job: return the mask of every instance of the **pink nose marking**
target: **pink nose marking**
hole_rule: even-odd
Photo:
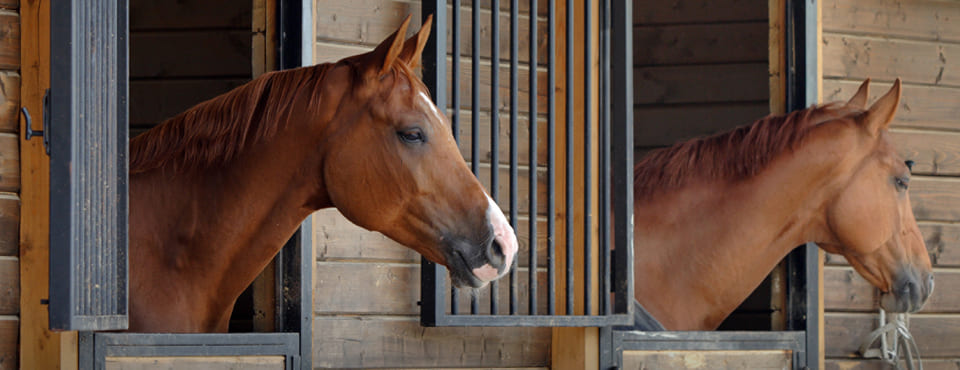
[[[491,281],[499,277],[497,269],[488,264],[482,266],[474,269],[472,271],[475,276],[484,282]]]
[[[504,256],[504,270],[502,274],[498,273],[497,269],[490,265],[486,264],[473,270],[474,275],[480,279],[486,281],[494,280],[507,273],[512,265],[514,257],[518,251],[518,242],[513,229],[510,225],[500,208],[492,198],[488,197],[488,206],[487,215],[492,225],[496,241],[499,245]]]

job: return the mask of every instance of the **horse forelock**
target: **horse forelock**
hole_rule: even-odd
[[[828,121],[852,116],[863,112],[838,103],[833,103],[808,108],[783,115],[771,115],[758,120],[752,124],[739,127],[732,131],[679,143],[669,147],[652,151],[639,161],[634,170],[634,191],[637,198],[650,197],[668,189],[675,189],[683,185],[692,178],[715,180],[740,180],[754,176],[764,169],[778,156],[797,147],[808,135],[812,128]]]
[[[137,174],[164,167],[171,167],[175,170],[202,169],[222,164],[231,160],[249,146],[273,136],[286,125],[293,105],[304,94],[308,94],[311,106],[317,103],[321,91],[319,87],[327,72],[335,64],[322,64],[313,66],[268,73],[226,93],[201,103],[167,120],[156,127],[132,139],[130,143],[130,174]]]

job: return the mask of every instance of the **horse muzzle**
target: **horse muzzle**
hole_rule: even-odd
[[[929,298],[933,291],[934,287],[934,280],[932,272],[920,272],[913,268],[903,268],[896,276],[890,291],[881,295],[880,303],[880,307],[889,312],[902,313],[911,313],[919,311]]]

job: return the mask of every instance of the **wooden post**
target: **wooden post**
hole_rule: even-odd
[[[566,133],[562,123],[566,118],[565,112],[566,104],[573,104],[575,148],[574,179],[574,199],[560,201],[558,196],[557,209],[562,210],[567,201],[574,202],[574,225],[564,225],[564,213],[558,214],[556,266],[558,287],[556,300],[559,313],[565,313],[566,292],[563,288],[566,277],[564,263],[566,259],[564,233],[566,227],[574,227],[574,290],[574,313],[592,315],[599,314],[599,253],[598,216],[599,156],[593,153],[590,158],[594,175],[589,180],[591,184],[591,221],[589,236],[583,229],[585,214],[583,207],[585,186],[584,173],[586,156],[584,152],[585,145],[583,132],[586,127],[590,127],[591,146],[595,152],[598,147],[599,103],[599,7],[597,3],[575,0],[575,21],[573,25],[566,25],[566,10],[564,2],[557,2],[557,91],[557,139],[565,138]],[[554,328],[552,333],[551,366],[555,369],[596,369],[599,365],[599,328]],[[584,65],[584,33],[583,5],[588,2],[592,8],[591,57],[590,64],[591,86],[585,87]],[[574,61],[565,60],[567,44],[563,41],[567,26],[574,26]],[[565,151],[562,145],[557,145],[557,180],[565,177]],[[584,285],[584,266],[587,262],[592,265],[591,297],[583,297]],[[591,116],[589,122],[584,121],[584,91],[591,91]],[[566,86],[566,68],[574,68],[574,87]],[[591,255],[584,259],[582,251],[585,238],[591,238]],[[563,101],[568,87],[574,90],[573,102]],[[557,184],[557,194],[564,194],[565,184]],[[585,299],[590,299],[591,312],[585,312]]]
[[[48,329],[48,307],[40,302],[49,298],[49,158],[45,153],[42,138],[36,138],[26,141],[21,134],[20,144],[21,172],[22,185],[21,191],[20,258],[21,291],[20,302],[21,319],[20,336],[20,368],[25,369],[69,369],[77,367],[77,332],[53,332]],[[50,2],[42,0],[21,0],[21,103],[32,114],[33,128],[39,130],[42,119],[42,98],[49,85],[50,58],[49,47],[50,26],[49,22]],[[22,118],[20,132],[24,130]]]
[[[769,105],[771,114],[781,114],[786,113],[786,48],[786,35],[785,28],[786,8],[785,0],[768,0],[768,22],[769,26],[768,47]],[[785,330],[786,326],[787,284],[786,271],[786,265],[782,260],[771,273],[771,299],[770,305],[772,312],[770,319],[771,323],[771,330]]]

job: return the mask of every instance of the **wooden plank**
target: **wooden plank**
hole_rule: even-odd
[[[19,69],[21,60],[20,49],[21,45],[20,34],[21,30],[20,17],[15,11],[0,11],[0,69],[9,70],[15,70]]]
[[[660,24],[729,22],[762,21],[767,21],[767,9],[762,6],[757,6],[759,2],[748,0],[678,0],[656,1],[645,1],[633,0],[633,19],[635,24]]]
[[[19,293],[20,289],[19,268],[19,261],[13,257],[0,257],[0,315],[15,315],[19,313]]]
[[[478,70],[479,108],[485,111],[489,111],[493,105],[491,98],[492,81],[491,79],[492,69],[490,64],[482,62]],[[503,115],[509,115],[510,107],[510,77],[509,64],[500,63],[498,73],[498,88],[499,100],[496,105]],[[466,59],[461,59],[460,89],[461,109],[472,109],[472,62]],[[518,103],[517,111],[522,114],[529,112],[529,104],[530,94],[529,85],[530,71],[528,66],[521,66],[518,70],[517,76],[518,82],[518,91],[517,95]],[[538,83],[537,100],[537,112],[546,112],[548,108],[547,102],[549,87],[546,83],[548,75],[544,69],[537,72]],[[452,81],[452,68],[447,68],[447,82]],[[452,93],[452,82],[447,84],[447,93],[449,97]],[[452,108],[452,102],[448,102],[448,108]],[[448,64],[452,61],[448,57]]]
[[[365,262],[318,262],[315,269],[314,302],[314,312],[319,315],[401,315],[416,316],[420,314],[420,264],[375,263]],[[481,302],[479,314],[490,314],[490,289],[460,289],[459,301],[462,313],[468,312],[470,305],[470,297],[475,294]],[[525,314],[529,312],[528,300],[529,293],[528,267],[517,268],[517,312]],[[506,280],[498,291],[499,312],[509,312],[509,291]],[[540,271],[538,281],[538,302],[546,302],[546,271]],[[546,314],[546,304],[541,304],[538,308],[538,314]]]
[[[704,351],[632,351],[623,351],[623,369],[790,369],[792,365],[792,352],[785,350]]]
[[[483,163],[489,163],[492,158],[490,134],[490,124],[492,119],[489,112],[481,112],[478,116],[479,123],[478,128],[478,158]],[[518,125],[517,139],[518,163],[524,167],[530,164],[529,139],[530,132],[529,115],[520,114],[517,119]],[[472,125],[472,113],[468,111],[462,111],[459,124],[460,138],[460,151],[465,160],[469,163],[472,158],[472,135],[471,131]],[[500,113],[499,118],[501,130],[499,130],[499,163],[508,165],[510,160],[509,154],[510,146],[509,114]],[[538,144],[537,163],[542,172],[546,170],[547,152],[547,121],[545,116],[538,117],[537,136]],[[448,109],[447,114],[452,120],[453,116],[452,112]]]
[[[18,369],[18,354],[18,333],[19,321],[15,318],[10,317],[6,318],[0,318],[0,369]],[[26,367],[21,367],[25,369]]]
[[[934,267],[960,267],[960,225],[952,223],[920,222],[918,224],[922,235],[924,236],[926,246]],[[827,254],[827,263],[831,265],[843,266],[849,264],[843,256],[832,254]]]
[[[635,48],[633,50],[634,65],[640,66],[659,65],[679,65],[690,64],[768,62],[768,27],[767,20],[745,23],[648,26],[635,27],[633,36]]]
[[[875,288],[850,267],[831,266],[825,269],[824,279],[825,291],[825,310],[847,312],[852,311],[875,312],[879,301],[879,291]],[[936,286],[930,298],[921,311],[923,313],[956,313],[960,304],[960,295],[956,294],[960,289],[960,269],[939,269],[934,272]]]
[[[174,80],[148,80],[130,81],[130,125],[135,126],[155,125],[199,103],[224,93],[247,82],[249,78],[233,78],[229,79],[196,79]]]
[[[17,256],[19,247],[20,200],[18,195],[13,193],[0,193],[0,256]]]
[[[634,109],[634,121],[636,126],[634,135],[634,145],[638,147],[646,147],[670,145],[696,137],[729,131],[736,127],[752,123],[768,114],[769,106],[767,102],[758,102],[754,103],[691,105],[683,105],[656,107],[640,107]]]
[[[286,368],[285,356],[222,356],[168,357],[117,357],[107,356],[105,360],[105,369],[110,370],[163,370],[168,369],[189,370],[281,370]]]
[[[960,19],[960,3],[949,1],[923,0],[904,2],[893,0],[828,0],[823,3],[823,26],[826,31],[833,33],[853,34],[935,41],[960,42],[960,24],[954,20]]]
[[[20,188],[21,184],[20,165],[19,139],[17,134],[5,133],[0,133],[0,191],[5,192],[17,192]]]
[[[826,359],[825,370],[887,370],[891,369],[891,365],[883,361],[877,360],[841,359]],[[924,370],[955,370],[960,367],[960,358],[944,359],[932,359],[922,358],[922,365]],[[901,361],[901,369],[907,369],[906,363]]]
[[[891,125],[896,128],[912,128],[960,131],[960,105],[954,103],[960,100],[960,89],[954,87],[917,85],[905,84],[903,90],[900,105],[896,114],[896,119]],[[845,101],[852,96],[862,82],[861,80],[848,80],[827,79],[823,80],[824,95],[823,101]],[[873,102],[890,88],[892,81],[872,79],[870,89],[871,93],[869,101]]]
[[[252,12],[250,6],[239,6],[234,0],[179,0],[175,2],[164,0],[139,0],[130,2],[129,15],[130,30],[134,32],[146,30],[203,29],[227,29],[250,30]]]
[[[910,316],[909,330],[915,339],[923,358],[950,357],[960,353],[960,329],[960,315],[928,314]],[[826,358],[842,358],[859,357],[857,352],[864,338],[877,327],[878,314],[852,313],[839,313],[827,312],[825,318]]]
[[[20,77],[17,72],[9,71],[0,71],[0,132],[9,132],[13,133],[18,132],[18,119],[20,104]]]
[[[914,176],[911,181],[909,192],[916,220],[935,221],[955,221],[960,220],[960,194],[957,190],[960,185],[960,179],[941,177],[928,177]]]
[[[313,336],[313,366],[338,368],[359,367],[366,368],[395,366],[424,367],[532,367],[549,365],[550,328],[506,327],[421,327],[416,317],[313,317],[313,332],[318,334]]]
[[[179,77],[246,77],[251,75],[251,64],[252,42],[249,29],[239,31],[189,31],[154,33],[136,33],[131,35],[130,50],[130,79],[142,78]]]
[[[915,162],[911,172],[915,175],[956,176],[960,175],[960,133],[933,131],[899,130],[894,128],[891,132],[890,138],[895,144],[901,156]]]
[[[906,83],[917,83],[933,85],[960,86],[960,59],[952,57],[960,54],[960,45],[940,42],[921,42],[825,33],[822,39],[823,57],[822,61],[824,77],[861,79],[870,78],[889,80],[899,77]]]
[[[0,8],[16,10],[19,6],[19,0],[0,0]]]
[[[739,64],[640,67],[634,69],[634,104],[712,103],[719,102],[764,101],[769,99],[768,74],[768,63],[745,63]]]

